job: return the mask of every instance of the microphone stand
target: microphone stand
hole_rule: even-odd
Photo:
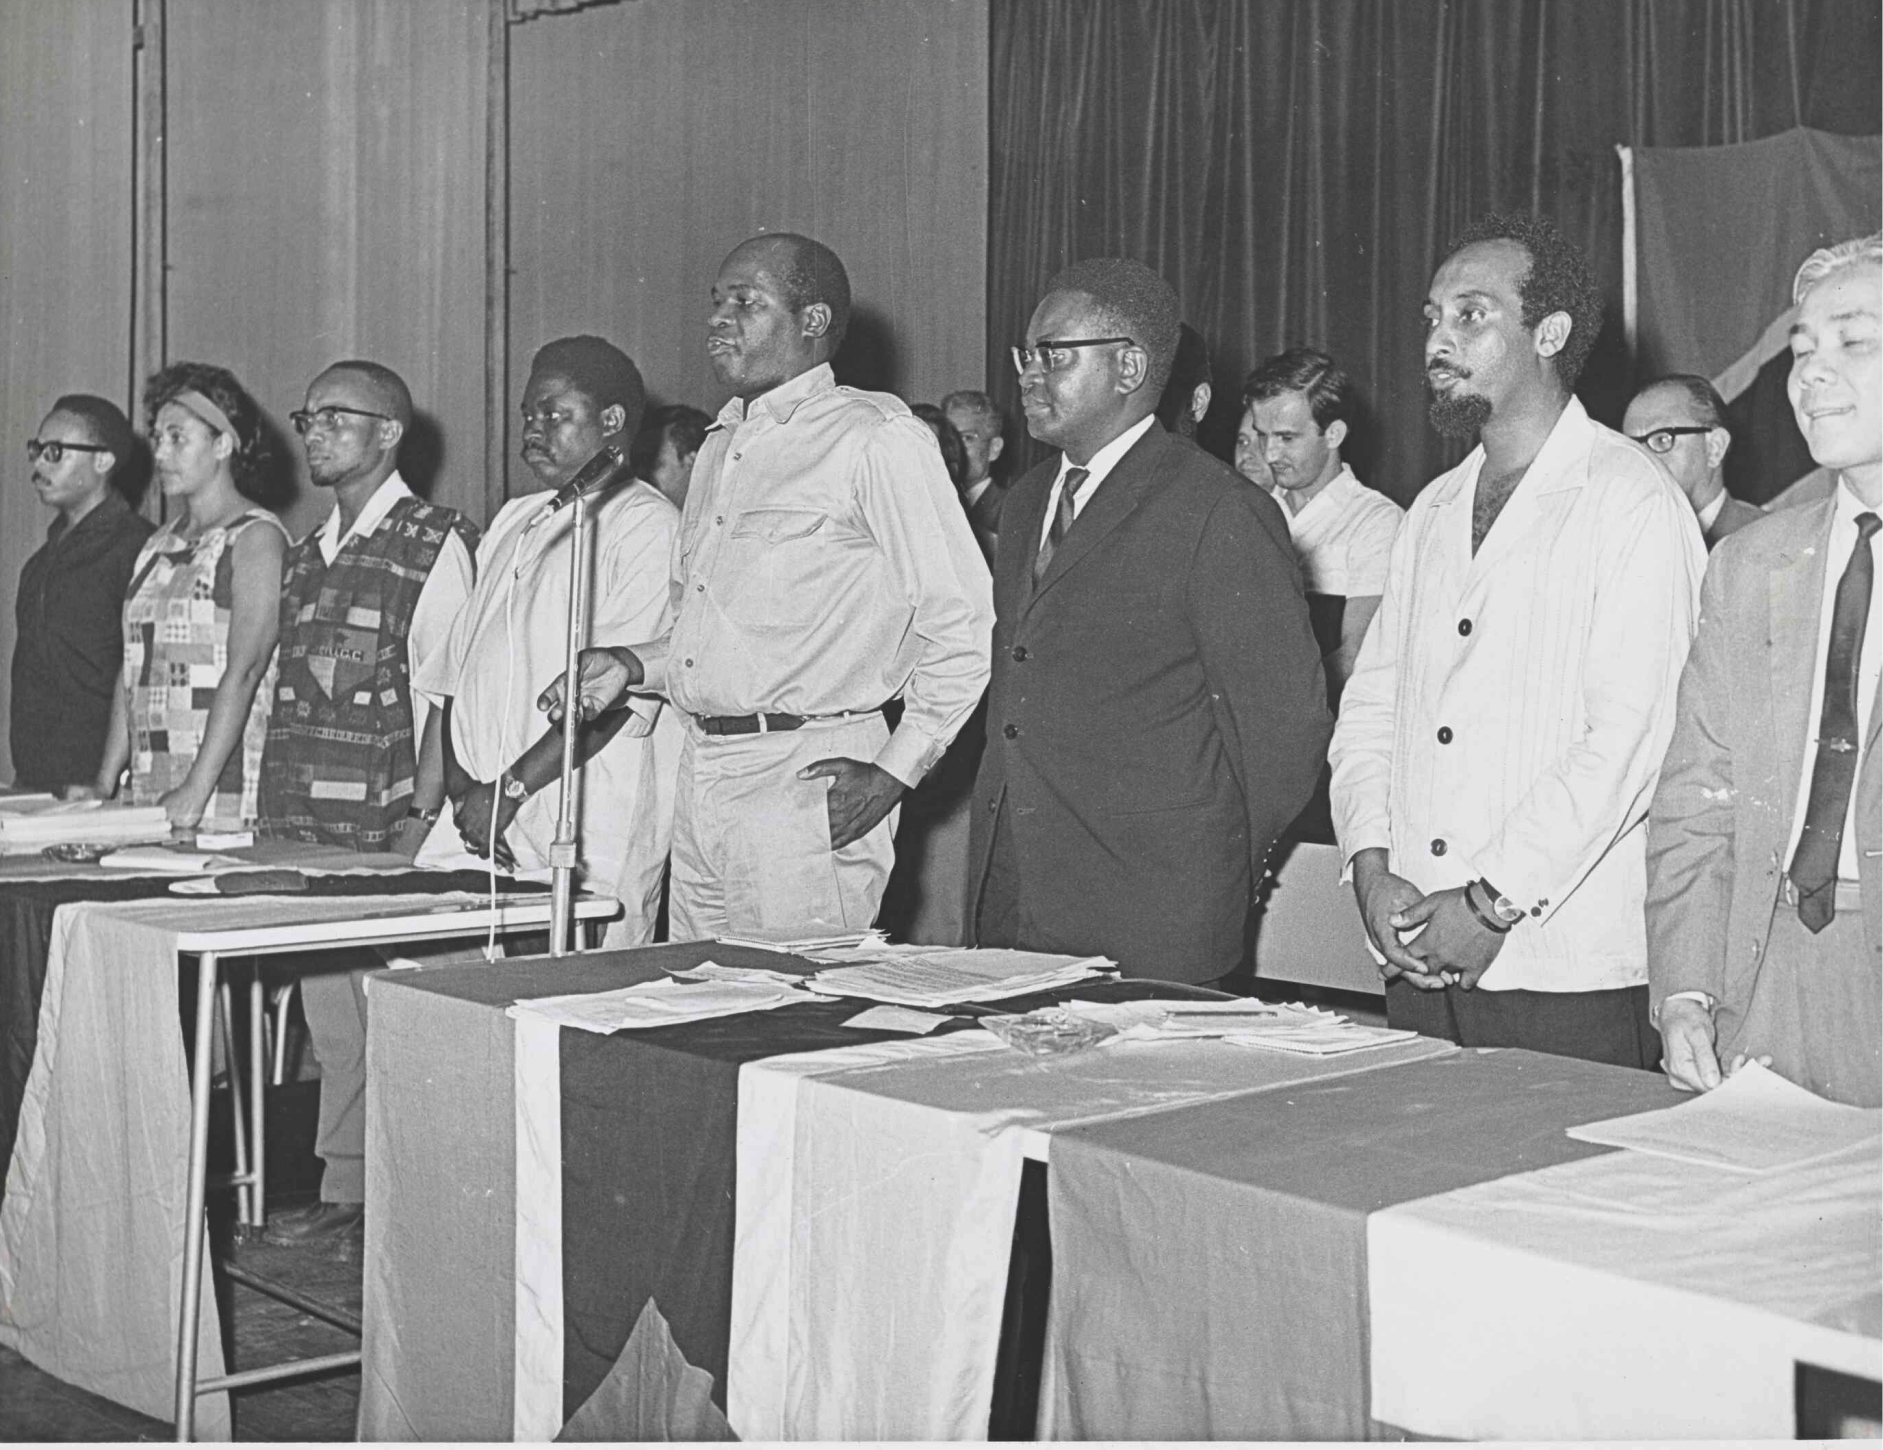
[[[574,765],[579,727],[578,658],[588,629],[590,571],[587,566],[588,500],[585,492],[576,492],[571,540],[569,602],[565,659],[565,698],[560,775],[560,792],[556,831],[548,856],[552,870],[550,956],[559,958],[570,953],[575,868],[578,860],[577,825],[579,783]]]

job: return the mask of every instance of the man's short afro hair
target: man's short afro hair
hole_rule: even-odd
[[[1507,239],[1526,248],[1531,264],[1518,286],[1523,326],[1532,330],[1551,313],[1564,312],[1571,318],[1571,333],[1553,360],[1564,388],[1572,391],[1594,346],[1602,324],[1603,302],[1582,251],[1566,239],[1550,220],[1536,216],[1490,213],[1471,225],[1454,242],[1446,254],[1447,259],[1469,245]]]
[[[1129,336],[1149,353],[1150,363],[1148,386],[1154,400],[1160,396],[1172,369],[1183,323],[1176,293],[1162,277],[1139,261],[1125,258],[1097,258],[1077,262],[1058,273],[1049,284],[1046,292],[1076,292],[1092,298],[1119,333]]]

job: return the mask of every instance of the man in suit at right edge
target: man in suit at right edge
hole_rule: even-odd
[[[1832,496],[1767,516],[1726,541],[1713,555],[1703,586],[1700,628],[1680,683],[1677,721],[1650,813],[1646,907],[1652,1008],[1664,1045],[1663,1070],[1678,1089],[1706,1091],[1751,1059],[1822,1096],[1869,1108],[1883,1100],[1883,954],[1879,950],[1880,879],[1879,655],[1883,655],[1875,559],[1883,493],[1883,372],[1878,353],[1883,307],[1883,238],[1874,235],[1813,253],[1797,274],[1788,392],[1815,462],[1838,475]]]
[[[1321,668],[1286,524],[1274,502],[1209,455],[1157,427],[1154,412],[1177,347],[1180,319],[1170,286],[1139,262],[1104,258],[1077,264],[1055,277],[1014,354],[1030,434],[1063,451],[1015,483],[1004,505],[994,576],[996,614],[986,748],[975,793],[972,866],[979,944],[1112,956],[1127,974],[1194,983],[1215,981],[1241,961],[1246,914],[1270,844],[1309,799],[1331,733]]]

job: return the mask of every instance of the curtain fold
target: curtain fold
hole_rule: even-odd
[[[1368,412],[1353,458],[1359,475],[1403,502],[1461,453],[1425,426],[1421,304],[1446,241],[1485,210],[1540,210],[1583,246],[1610,297],[1610,317],[1580,392],[1599,418],[1618,420],[1633,378],[1620,334],[1618,144],[1688,146],[1744,141],[1802,125],[1848,134],[1875,134],[1883,118],[1878,59],[1883,33],[1878,7],[1858,0],[1393,0],[1033,0],[993,7],[990,92],[988,375],[1010,418],[1019,418],[1015,380],[1006,357],[1053,271],[1080,257],[1125,253],[1161,270],[1212,349],[1217,398],[1203,440],[1226,456],[1247,369],[1297,342],[1326,347],[1353,376]]]

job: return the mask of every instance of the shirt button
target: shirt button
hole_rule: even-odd
[[[732,460],[738,460],[742,458],[742,452],[736,451],[731,454]]]
[[[1025,662],[1029,656],[1029,652],[1025,646],[1015,646],[1011,652],[1012,658],[1015,662]]]
[[[1442,727],[1437,730],[1437,739],[1440,744],[1450,744],[1453,737],[1453,733],[1450,727]]]
[[[1457,624],[1458,633],[1462,636],[1470,636],[1473,627],[1471,619],[1461,619]]]
[[[715,525],[723,525],[724,521],[724,515],[716,516],[715,521]]]
[[[997,798],[988,799],[987,806],[991,814],[997,812],[999,803]]]
[[[1448,849],[1447,842],[1442,838],[1435,838],[1430,845],[1431,854],[1436,857],[1441,857],[1445,855]]]
[[[692,667],[694,663],[693,659],[689,657],[683,661],[685,667]]]
[[[1009,723],[1003,726],[1003,735],[1010,740],[1017,738],[1020,733],[1018,726],[1011,723]]]
[[[1540,917],[1542,912],[1542,907],[1533,907],[1530,914],[1534,917]]]
[[[696,592],[704,592],[705,585],[702,583],[696,585]]]

